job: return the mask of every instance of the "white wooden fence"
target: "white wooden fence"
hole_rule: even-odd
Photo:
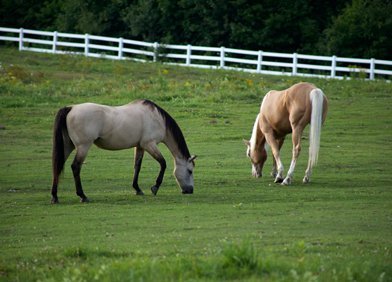
[[[116,38],[83,34],[85,35],[67,33],[42,31],[37,30],[8,28],[0,27],[0,41],[6,41],[18,43],[20,52],[24,50],[60,54],[83,54],[88,57],[106,58],[122,60],[127,59],[138,61],[160,61],[164,63],[203,68],[211,68],[237,70],[262,74],[287,75],[310,77],[335,78],[345,78],[358,77],[372,80],[378,78],[391,79],[392,73],[392,61],[372,59],[364,59],[346,58],[334,56],[321,56],[297,54],[244,50],[221,47],[209,47],[185,45],[178,45],[151,43],[121,38]]]

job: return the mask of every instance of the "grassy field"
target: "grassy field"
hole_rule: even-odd
[[[392,181],[390,175],[392,164],[392,85],[384,81],[306,79],[324,90],[330,101],[329,115],[322,132],[319,162],[309,186],[301,183],[307,161],[307,138],[303,139],[303,147],[292,186],[284,187],[274,184],[269,175],[272,164],[271,155],[267,161],[263,179],[253,179],[242,139],[249,137],[263,94],[272,89],[283,89],[305,78],[254,75],[238,72],[202,70],[147,63],[120,62],[59,55],[47,55],[0,48],[0,125],[6,129],[0,129],[0,281],[215,281],[230,280],[255,281],[392,281]],[[139,98],[151,99],[167,110],[178,122],[183,131],[192,154],[198,155],[195,172],[195,194],[182,195],[171,173],[173,169],[170,152],[164,146],[160,146],[169,165],[158,196],[152,196],[149,190],[159,170],[158,164],[150,157],[145,158],[139,182],[146,195],[137,197],[131,187],[133,169],[133,150],[111,152],[92,147],[82,171],[83,189],[92,202],[82,205],[76,195],[69,161],[59,187],[59,205],[50,205],[52,125],[55,113],[61,106],[89,101],[113,105],[124,104]],[[282,151],[284,163],[288,169],[291,153],[291,143],[289,137]]]

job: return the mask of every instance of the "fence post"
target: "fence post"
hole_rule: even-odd
[[[331,69],[330,77],[333,78],[335,78],[336,74],[336,56],[334,56],[336,55],[332,56]]]
[[[224,60],[225,54],[225,47],[222,46],[220,52],[220,68],[224,68],[225,64]]]
[[[191,62],[191,45],[189,44],[188,43],[187,48],[186,61],[186,65],[189,66],[190,66]]]
[[[158,56],[159,55],[158,52],[158,42],[154,42],[153,47],[154,51],[152,52],[154,52],[153,59],[154,62],[157,62]]]
[[[257,72],[260,73],[262,69],[262,67],[263,53],[260,49],[258,52],[258,57],[257,68]]]
[[[123,38],[121,37],[120,36],[119,41],[118,58],[121,59],[123,58]]]
[[[57,31],[54,31],[53,36],[53,41],[52,52],[55,53],[56,53],[57,44],[58,36]]]
[[[297,75],[297,53],[293,53],[293,57],[292,70],[292,74],[293,76]]]
[[[88,56],[89,52],[89,34],[86,33],[85,36],[85,52],[84,52],[86,57]]]
[[[19,51],[22,51],[23,49],[23,40],[24,36],[23,32],[23,28],[20,28],[19,39]]]
[[[375,60],[373,57],[370,62],[370,75],[369,79],[372,80],[376,79],[375,78]]]

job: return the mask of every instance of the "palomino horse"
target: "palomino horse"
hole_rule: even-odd
[[[262,102],[259,113],[254,124],[252,134],[250,141],[244,140],[247,147],[247,156],[251,159],[252,165],[252,173],[254,177],[260,177],[262,174],[262,169],[267,157],[266,147],[266,142],[270,145],[274,158],[272,176],[275,177],[275,183],[281,183],[285,185],[291,184],[296,163],[298,157],[301,149],[301,136],[305,127],[310,123],[309,154],[308,165],[303,180],[304,184],[309,182],[313,166],[317,163],[320,140],[321,127],[325,120],[328,107],[328,100],[321,90],[309,83],[298,83],[283,91],[271,91],[266,94]],[[291,164],[287,176],[283,179],[283,173],[284,169],[280,157],[280,150],[283,144],[285,137],[288,133],[292,133],[292,139],[293,147]]]
[[[191,156],[181,130],[175,120],[164,110],[149,100],[140,100],[122,106],[114,107],[89,103],[81,104],[63,108],[59,110],[55,119],[54,127],[53,150],[52,160],[53,168],[52,203],[58,203],[57,190],[60,175],[67,159],[72,151],[76,148],[76,155],[71,166],[73,173],[76,189],[76,194],[81,198],[81,202],[89,201],[82,189],[80,174],[81,168],[89,149],[93,143],[102,149],[117,150],[135,147],[135,160],[133,186],[137,195],[144,195],[138,184],[138,178],[145,150],[160,164],[160,171],[155,184],[150,189],[155,196],[162,182],[167,163],[156,145],[161,142],[167,146],[174,158],[175,162],[174,175],[184,194],[193,194],[194,179],[193,174],[195,156]]]

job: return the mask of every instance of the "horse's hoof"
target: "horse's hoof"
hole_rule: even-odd
[[[159,188],[157,186],[153,186],[152,185],[151,190],[154,196],[155,195],[156,195],[158,191]]]
[[[303,179],[303,183],[306,184],[310,182],[310,180],[306,175]]]
[[[51,204],[58,204],[59,203],[58,198],[52,198],[51,200]]]
[[[136,191],[136,195],[143,196],[144,195],[143,191],[139,190],[140,191]]]
[[[274,183],[282,183],[284,179],[280,177],[276,177],[274,181]]]
[[[85,198],[81,198],[80,201],[82,203],[86,203],[90,202],[88,198],[86,196]]]
[[[283,185],[287,186],[291,184],[291,179],[289,178],[288,178],[284,179],[284,181],[280,184]]]

